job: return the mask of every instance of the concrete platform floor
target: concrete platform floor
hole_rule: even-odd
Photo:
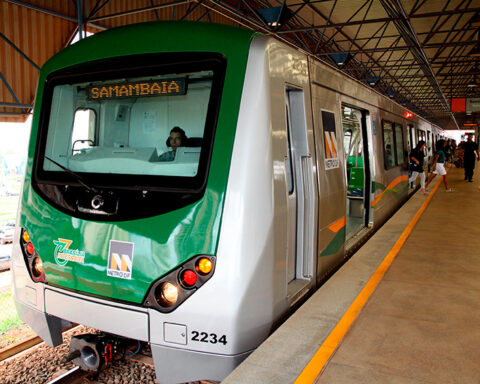
[[[479,220],[480,208],[479,171],[477,166],[477,179],[472,184],[463,180],[463,169],[452,169],[447,177],[456,190],[452,193],[446,193],[442,184],[391,266],[323,372],[316,382],[321,384],[334,383],[396,383],[401,384],[440,383],[480,383],[480,229]]]
[[[480,383],[480,226],[476,221],[480,211],[480,168],[476,168],[476,179],[472,184],[463,180],[463,169],[451,169],[448,178],[455,191],[447,194],[442,184],[392,264],[321,373],[314,379],[303,381],[297,379],[391,249],[425,200],[425,196],[417,193],[333,276],[290,318],[223,382],[224,384],[313,382],[322,384],[365,383],[413,384],[428,383]],[[438,176],[431,184],[430,191],[438,180]]]

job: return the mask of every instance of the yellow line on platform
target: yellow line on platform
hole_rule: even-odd
[[[303,384],[312,383],[316,380],[350,328],[361,310],[381,280],[402,247],[437,190],[442,182],[442,178],[440,178],[436,185],[417,212],[387,255],[359,294],[345,313],[332,331],[307,365],[297,378],[294,384]]]

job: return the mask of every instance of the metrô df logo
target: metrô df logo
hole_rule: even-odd
[[[114,240],[110,240],[108,256],[108,260],[107,275],[113,277],[125,279],[131,279],[132,273],[133,259],[134,243],[118,241]]]

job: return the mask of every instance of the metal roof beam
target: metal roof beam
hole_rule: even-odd
[[[468,76],[479,75],[480,71],[473,71],[471,72],[460,72],[446,73],[436,74],[437,77],[451,77]],[[402,75],[401,77],[402,79],[417,78],[423,78],[426,76],[423,74],[420,74],[416,75]],[[395,78],[398,76],[393,75],[389,78]]]
[[[364,37],[360,37],[355,40],[359,42],[375,40],[381,39],[380,37],[376,37],[374,33],[372,36]],[[453,32],[464,32],[470,30],[470,28],[466,27],[462,27],[464,28],[454,28],[450,30]],[[449,33],[450,29],[448,30],[443,30],[435,32],[436,35],[445,34]],[[340,44],[341,43],[349,43],[351,39],[347,39],[341,40],[339,39],[335,41]],[[395,38],[399,35],[385,35],[381,38],[390,39]],[[430,33],[428,32],[419,32],[416,36],[422,36],[427,35]],[[379,28],[380,30],[383,26]]]
[[[77,18],[66,15],[44,8],[39,7],[19,0],[3,0],[6,2],[21,6],[25,8],[31,9],[45,14],[63,19],[71,22],[75,23],[79,22]],[[105,27],[94,23],[88,22],[88,25],[103,30],[108,29]]]
[[[389,51],[408,50],[416,48],[416,45],[405,45],[401,46],[392,47],[392,46],[376,48],[369,48],[357,50],[348,50],[348,52],[352,54],[361,53],[369,53]],[[473,45],[478,44],[480,40],[473,40],[469,41],[464,41],[444,43],[434,43],[423,46],[423,48],[430,48],[453,47],[457,47]],[[328,55],[337,52],[323,52],[322,55]]]
[[[368,3],[364,2],[357,11],[356,11],[350,16],[346,22],[347,23],[349,23],[363,8],[363,7]],[[332,35],[325,43],[324,46],[327,46],[336,36],[342,29],[337,28],[337,29]],[[332,8],[329,17],[330,18],[326,21],[325,25],[329,24],[331,16],[333,12],[333,6]],[[326,28],[324,28],[323,35],[325,32]],[[349,37],[348,42],[352,41]],[[336,42],[338,44],[339,44],[337,40]],[[335,2],[334,7],[336,3],[337,2]]]
[[[22,116],[27,114],[29,113],[13,112],[0,112],[0,116]]]
[[[0,73],[0,80],[2,80],[5,85],[7,89],[14,99],[17,105],[18,104],[22,104],[11,87],[10,86],[8,82],[5,78],[1,72]]]
[[[341,23],[335,23],[323,25],[305,27],[303,28],[299,28],[289,31],[278,30],[278,33],[295,32],[301,32],[318,29],[327,28],[341,28],[351,26],[369,24],[381,23],[398,20],[402,18],[393,16],[389,18],[380,18],[365,20],[358,20]],[[438,16],[453,15],[458,14],[462,15],[466,13],[471,13],[480,12],[480,8],[471,8],[469,9],[463,9],[441,12],[434,12],[422,14],[415,15],[411,15],[410,18],[425,18]]]
[[[193,0],[179,0],[159,5],[135,9],[131,10],[108,15],[93,17],[87,21],[98,21],[108,19],[125,16],[138,13],[156,10],[158,9],[165,8],[188,3]]]
[[[77,18],[69,16],[53,11],[30,4],[23,1],[17,0],[3,0],[6,2],[14,4],[43,13],[76,23],[77,22]]]
[[[17,104],[21,104],[21,103],[15,94],[13,90],[10,86],[8,82],[5,78],[1,72],[0,73],[0,81],[1,79],[7,88],[9,92],[15,100]]]
[[[277,33],[296,32],[302,32],[309,31],[317,29],[325,28],[342,28],[348,26],[352,26],[364,24],[368,24],[383,23],[388,22],[392,19],[388,18],[380,18],[376,19],[372,19],[363,21],[361,20],[342,23],[325,24],[325,25],[300,28],[290,31],[285,31],[281,30]]]
[[[450,110],[449,105],[443,93],[427,58],[409,21],[402,4],[397,0],[379,0],[388,15],[395,19],[393,20],[397,29],[407,45],[412,45],[416,48],[411,49],[412,54],[420,64],[423,72],[428,79],[430,83],[446,111]],[[458,127],[455,117],[451,114],[452,122]]]
[[[462,9],[448,10],[435,12],[431,12],[419,14],[411,14],[410,13],[409,18],[413,19],[416,18],[425,18],[439,16],[454,15],[458,14],[462,15],[466,13],[473,13],[480,12],[480,8],[478,7],[474,7],[476,8]]]
[[[103,9],[110,1],[111,0],[105,0],[100,6],[101,0],[97,0],[96,4],[94,6],[87,17],[87,19],[91,18],[92,17]]]
[[[35,63],[21,50],[11,41],[2,33],[0,31],[0,37],[16,51],[25,59],[35,68],[40,71],[40,67]]]
[[[0,102],[0,107],[18,108],[33,108],[33,106],[29,104],[22,104],[14,103],[4,102]]]
[[[189,7],[186,12],[185,15],[180,18],[180,21],[184,20],[189,16],[199,7],[203,4],[204,0],[201,0],[198,2],[192,7],[193,2],[189,4]],[[210,11],[210,9],[207,9],[207,11]]]
[[[437,27],[437,25],[442,17],[442,16],[439,15],[432,26],[428,34],[423,41],[422,44],[425,48],[425,45],[435,34],[442,26],[446,24],[448,20],[450,20],[451,16],[452,15],[450,15],[444,19],[442,23]],[[447,0],[449,1],[446,1],[443,7],[442,11],[446,10],[450,4],[451,0]],[[458,10],[458,5],[457,8]]]

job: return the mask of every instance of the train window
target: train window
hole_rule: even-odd
[[[396,158],[396,164],[398,165],[403,164],[405,160],[404,147],[403,133],[403,129],[401,125],[395,124],[395,131],[394,129],[395,136]]]
[[[109,211],[98,214],[118,215],[122,217],[145,217],[179,208],[199,199],[205,191],[225,73],[226,63],[222,56],[214,53],[165,53],[115,58],[89,62],[60,70],[49,75],[44,88],[43,101],[39,124],[38,145],[34,162],[33,187],[53,205],[67,212],[84,217],[97,214],[89,206],[87,194],[93,190],[107,191],[104,196],[112,196]],[[131,202],[131,209],[125,204],[122,213],[118,209],[120,200]]]
[[[95,110],[91,109],[77,109],[74,116],[72,135],[71,143],[72,149],[72,154],[77,154],[87,150],[88,148],[92,148],[96,143],[96,114]]]
[[[156,175],[193,177],[197,175],[201,145],[189,145],[189,138],[198,138],[200,143],[203,138],[213,75],[211,71],[163,74],[155,76],[131,78],[126,81],[121,78],[56,86],[53,93],[52,117],[58,117],[50,122],[46,151],[50,158],[76,172],[82,171],[94,173]],[[81,109],[69,114],[67,110],[79,102],[91,105],[100,111],[99,128],[101,140],[94,148],[95,114],[94,109]],[[64,136],[72,138],[72,157],[66,153],[62,141]],[[44,161],[43,168],[48,171],[58,169],[52,161]],[[60,112],[62,116],[60,123],[58,118]],[[72,118],[73,123],[65,121]]]
[[[395,166],[395,144],[394,135],[393,124],[389,122],[383,121],[383,130],[384,152],[384,156],[385,166],[387,169]]]

